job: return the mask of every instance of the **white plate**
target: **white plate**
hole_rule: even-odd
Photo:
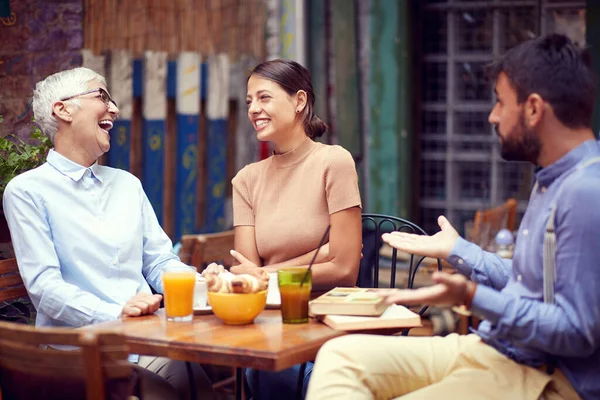
[[[200,315],[211,314],[212,312],[212,307],[209,305],[204,306],[206,307],[194,307],[194,314],[196,315]]]

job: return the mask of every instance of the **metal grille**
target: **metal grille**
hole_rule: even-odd
[[[425,101],[432,102],[445,102],[446,100],[447,74],[447,67],[446,63],[436,62],[427,62],[424,66],[424,82],[423,80],[424,97]]]
[[[484,67],[508,49],[541,33],[554,32],[566,34],[582,46],[585,42],[585,1],[519,0],[425,0],[425,11],[423,15],[423,44],[424,58],[422,72],[422,90],[420,187],[421,191],[419,223],[430,235],[438,230],[436,219],[438,215],[445,214],[461,231],[465,221],[473,218],[476,210],[497,206],[512,196],[519,200],[518,221],[526,207],[533,180],[533,168],[528,164],[507,163],[501,160],[498,139],[487,120],[494,101],[492,88],[485,75]]]
[[[420,184],[423,192],[423,195],[430,199],[444,200],[445,196],[445,175],[443,167],[444,165],[444,161],[439,161],[429,160],[421,162],[421,180]]]

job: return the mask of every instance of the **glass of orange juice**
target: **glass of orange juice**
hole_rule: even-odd
[[[163,289],[165,308],[167,320],[171,321],[190,322],[193,318],[193,308],[194,292],[196,281],[196,268],[185,266],[169,266],[164,269],[162,274]]]
[[[308,322],[308,304],[310,297],[312,286],[312,278],[311,271],[308,271],[308,275],[301,286],[301,283],[307,272],[308,268],[298,267],[293,268],[282,268],[277,271],[278,283],[281,299],[281,303],[282,319],[284,323],[296,324]]]

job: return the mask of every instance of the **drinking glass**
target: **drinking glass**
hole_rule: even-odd
[[[281,309],[283,322],[293,324],[308,322],[308,304],[310,297],[312,286],[312,276],[311,272],[308,268],[298,267],[293,268],[285,268],[277,270],[278,278],[278,283],[281,300]],[[308,270],[308,274],[301,287],[301,283]]]
[[[171,266],[164,269],[162,274],[165,308],[167,319],[168,321],[188,322],[193,319],[193,310],[194,292],[196,281],[196,268],[185,266]]]

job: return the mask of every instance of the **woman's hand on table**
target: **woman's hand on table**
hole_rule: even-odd
[[[159,294],[153,294],[142,292],[140,292],[127,301],[123,307],[120,317],[134,317],[151,314],[158,310],[163,296]]]
[[[239,263],[239,265],[232,266],[229,271],[236,274],[251,274],[256,271],[259,267],[254,263],[249,260],[243,255],[235,250],[231,250],[230,253]]]

